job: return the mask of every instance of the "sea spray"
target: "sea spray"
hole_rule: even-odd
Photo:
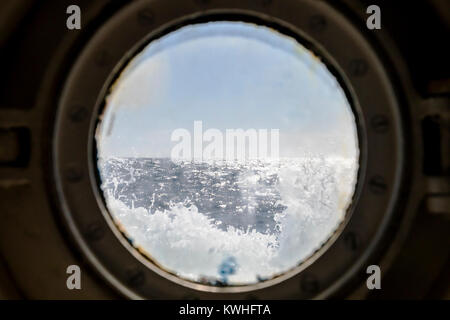
[[[249,284],[283,273],[299,264],[326,242],[343,220],[352,195],[356,178],[356,161],[340,158],[315,158],[284,159],[276,162],[256,161],[252,163],[171,163],[169,159],[113,158],[101,162],[102,187],[106,195],[107,207],[114,218],[123,228],[134,244],[144,250],[164,268],[184,278],[195,281],[206,279],[211,283],[222,282],[224,277],[220,270],[227,258],[235,262],[233,272],[226,275],[227,284]]]

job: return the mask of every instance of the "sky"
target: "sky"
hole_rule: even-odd
[[[295,40],[269,28],[241,22],[212,22],[186,26],[148,44],[126,67],[111,88],[97,132],[97,144],[100,157],[168,157],[176,142],[171,141],[171,134],[175,129],[184,128],[193,133],[194,121],[202,121],[204,130],[214,128],[224,131],[228,129],[280,129],[280,157],[300,157],[310,154],[349,157],[357,156],[357,138],[354,117],[349,104],[338,82],[319,59]]]

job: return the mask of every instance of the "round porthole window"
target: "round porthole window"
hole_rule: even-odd
[[[106,205],[115,225],[136,249],[160,268],[183,279],[212,286],[249,285],[274,278],[297,267],[330,240],[345,218],[355,190],[359,166],[359,145],[356,121],[345,91],[322,59],[295,39],[268,27],[245,22],[215,21],[184,26],[150,42],[122,68],[107,93],[95,133],[100,184]]]

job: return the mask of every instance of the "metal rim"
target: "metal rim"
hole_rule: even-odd
[[[79,246],[101,275],[122,293],[131,298],[266,298],[309,298],[329,293],[343,275],[356,272],[375,248],[390,219],[399,188],[403,157],[403,140],[398,104],[392,86],[381,62],[360,32],[335,9],[324,3],[290,0],[274,3],[267,1],[198,1],[182,3],[175,7],[163,0],[133,2],[114,16],[101,28],[84,50],[71,71],[61,96],[55,129],[53,158],[55,180],[64,216]],[[203,285],[184,280],[161,270],[142,256],[122,237],[109,216],[99,190],[93,152],[94,131],[105,92],[114,76],[134,53],[151,39],[183,25],[208,20],[232,20],[256,22],[274,27],[283,33],[289,33],[307,42],[330,63],[333,71],[343,83],[357,119],[361,161],[359,179],[351,214],[327,244],[301,265],[277,278],[253,285],[220,288]],[[381,153],[382,148],[390,152]]]

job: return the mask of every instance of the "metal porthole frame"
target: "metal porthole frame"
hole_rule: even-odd
[[[82,51],[72,68],[60,96],[53,136],[53,175],[63,218],[81,251],[101,276],[120,292],[130,298],[273,299],[302,299],[329,296],[346,283],[361,270],[383,241],[383,236],[393,218],[404,171],[404,136],[400,104],[390,77],[383,62],[367,39],[340,11],[325,2],[306,0],[265,1],[243,0],[216,0],[180,1],[177,5],[165,0],[139,0],[128,4],[102,25]],[[94,131],[107,89],[117,73],[124,65],[145,43],[186,24],[215,20],[239,20],[264,24],[295,36],[325,59],[346,90],[357,120],[361,159],[358,186],[347,219],[331,239],[309,259],[294,269],[276,278],[249,286],[214,287],[183,280],[161,269],[134,249],[115,226],[105,206],[98,184],[98,174],[95,161]]]

